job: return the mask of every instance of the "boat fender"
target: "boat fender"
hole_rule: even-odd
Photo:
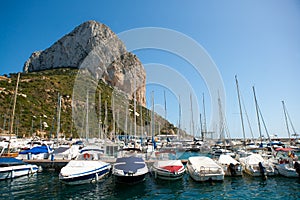
[[[96,173],[95,176],[95,181],[98,182],[99,178],[98,173]]]
[[[299,178],[300,176],[300,164],[297,162],[294,163],[294,169],[295,167],[297,174],[298,172]]]
[[[267,177],[265,168],[261,162],[258,163],[260,171],[260,172],[264,179],[266,179],[266,177]]]
[[[230,172],[232,176],[234,176],[238,173],[236,173],[235,165],[232,163],[230,163],[229,167],[228,167]]]
[[[83,155],[85,160],[86,160],[90,158],[90,154],[86,153]]]
[[[28,174],[31,175],[33,174],[33,169],[31,165],[29,172],[28,170]]]
[[[43,170],[42,166],[38,166],[38,172],[42,172]]]

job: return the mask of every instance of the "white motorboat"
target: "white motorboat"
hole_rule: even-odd
[[[158,160],[156,161],[155,161],[151,169],[152,173],[153,173],[155,178],[158,178],[164,180],[177,180],[182,178],[185,172],[185,170],[184,166],[181,161],[182,160]]]
[[[51,154],[51,160],[68,160],[75,159],[79,153],[79,145],[72,145],[71,147],[68,145],[63,145],[65,146],[61,146],[54,150]]]
[[[86,149],[80,153],[82,154],[78,155],[78,156],[76,160],[71,160],[66,166],[61,169],[59,176],[59,180],[67,184],[72,185],[88,183],[101,181],[104,178],[108,175],[111,169],[111,165],[108,163],[99,160],[100,157],[96,150],[96,149],[89,151]]]
[[[22,176],[29,175],[36,173],[39,169],[37,165],[29,164],[25,163],[22,161],[15,158],[9,157],[5,157],[7,158],[0,158],[0,180],[17,178],[18,177]]]
[[[297,162],[291,162],[289,163],[280,163],[275,165],[277,170],[278,170],[278,173],[283,176],[288,177],[300,177],[300,164]]]
[[[275,165],[275,167],[280,175],[287,177],[300,177],[300,165],[298,161],[298,159],[295,155],[292,148],[278,148],[276,149],[277,153],[276,154],[277,160],[274,161]]]
[[[242,167],[238,161],[233,158],[229,155],[225,155],[221,154],[217,162],[223,169],[225,173],[225,176],[241,176],[242,174]]]
[[[272,164],[266,160],[264,160],[260,154],[253,154],[249,156],[244,158],[240,158],[240,161],[242,165],[243,169],[244,172],[249,175],[254,177],[261,176],[266,178],[267,176],[271,176],[275,175],[275,170]]]
[[[186,166],[187,166],[187,170],[192,179],[196,181],[222,181],[224,180],[224,176],[225,174],[223,169],[215,162],[210,158],[209,157],[201,156],[194,156],[196,157],[191,157],[189,158]]]
[[[117,158],[116,162],[113,167],[112,173],[116,179],[117,182],[129,184],[133,184],[144,181],[146,175],[149,171],[147,166],[145,162],[142,158],[134,156],[129,156],[131,157],[125,157]]]

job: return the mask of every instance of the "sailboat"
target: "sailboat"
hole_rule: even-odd
[[[133,149],[127,148],[127,150],[131,150],[130,153],[131,154],[123,155],[117,158],[115,163],[113,166],[112,173],[115,178],[117,182],[129,184],[134,184],[145,180],[145,177],[149,170],[144,160],[141,156],[136,154],[136,149],[141,150],[137,145],[136,140],[137,136],[136,133],[137,129],[136,124],[136,82],[134,78],[134,99],[133,97],[134,107],[133,113],[134,121],[134,138]]]
[[[260,176],[264,178],[266,180],[267,176],[271,176],[275,175],[275,170],[273,165],[269,160],[265,159],[259,154],[252,154],[247,157],[239,159],[243,167],[243,171],[247,174],[251,176]],[[261,148],[263,144],[261,131],[260,116],[262,117],[259,107],[257,101],[255,90],[253,86],[253,91],[255,103],[257,118],[261,142],[260,146]],[[265,127],[266,131],[267,131],[263,118],[262,119],[262,121]],[[268,132],[267,133],[269,136]]]
[[[37,165],[27,164],[22,161],[15,158],[18,154],[19,153],[11,152],[10,149],[10,143],[8,143],[7,150],[7,152],[2,151],[1,153],[0,162],[0,180],[17,178],[18,177],[26,175],[34,174],[38,171],[38,167]],[[18,86],[20,77],[20,73],[18,73],[16,88],[14,96],[13,112],[12,112],[10,129],[9,134],[11,139],[11,137],[13,129],[13,125],[17,96]]]
[[[2,151],[0,153],[0,157],[16,157],[18,156],[18,152],[13,152],[11,148],[10,147],[10,142],[13,131],[14,120],[15,112],[16,103],[17,97],[18,88],[20,76],[20,73],[18,73],[16,86],[14,96],[13,106],[12,113],[10,121],[9,138],[8,145],[5,147],[4,145]]]

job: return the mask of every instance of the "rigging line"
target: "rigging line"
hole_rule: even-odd
[[[231,137],[229,129],[227,123],[226,116],[224,119],[224,126],[227,138],[231,140]]]
[[[257,107],[258,105],[258,110],[261,117],[261,119],[263,123],[266,133],[268,137],[269,142],[271,142],[271,141],[268,130],[267,129],[264,119],[262,115],[261,109],[260,108],[258,104]]]
[[[292,122],[289,114],[287,110],[286,108],[286,110],[287,116],[289,120],[290,124],[295,135],[296,135],[296,131]]]
[[[262,121],[266,132],[270,143],[271,143],[271,141],[266,125],[264,119],[262,115],[262,113],[259,107],[259,105],[257,105],[258,107],[259,112],[261,116]],[[272,143],[270,146],[273,157],[275,155],[275,151],[272,145]]]
[[[251,137],[252,135],[252,139],[254,142],[254,136],[252,128],[250,122],[248,114],[244,103],[243,97],[241,96],[242,103],[243,107],[246,117],[249,129],[250,129]]]
[[[284,114],[286,125],[287,130],[289,139],[290,139],[290,134],[291,136],[288,122],[287,114],[286,111],[287,113],[286,108],[283,100],[282,103]]]

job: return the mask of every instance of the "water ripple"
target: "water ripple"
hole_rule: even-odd
[[[282,177],[271,177],[266,180],[245,176],[244,177],[226,178],[223,182],[209,183],[201,183],[193,181],[187,174],[180,180],[173,182],[156,180],[151,175],[147,176],[145,182],[136,185],[130,186],[116,183],[112,177],[110,177],[102,183],[73,186],[66,185],[59,182],[58,173],[54,172],[45,172],[29,177],[23,177],[12,180],[0,181],[0,189],[1,199],[68,199],[72,200],[81,199],[143,199],[147,200],[160,199],[249,199],[300,199],[300,180],[296,178],[291,179]]]

